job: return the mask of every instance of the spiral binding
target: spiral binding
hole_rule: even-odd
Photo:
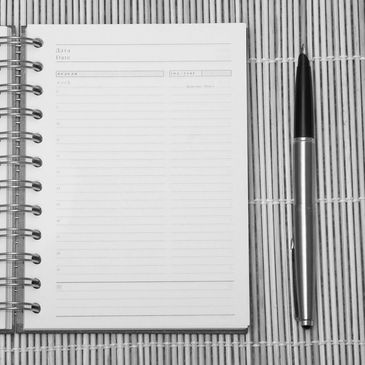
[[[31,38],[20,36],[1,36],[0,39],[0,45],[5,44],[19,46],[23,44],[26,44],[33,45],[37,48],[39,48],[43,46],[43,42],[44,41],[39,38]]]
[[[41,238],[41,233],[40,231],[36,229],[18,228],[0,228],[0,237],[30,237],[36,240],[42,239]]]
[[[39,254],[25,253],[11,252],[8,252],[4,253],[0,253],[0,262],[6,261],[5,262],[11,261],[18,262],[24,262],[28,261],[33,263],[36,264],[40,264],[41,262],[41,257]]]
[[[22,83],[21,73],[23,69],[30,69],[36,72],[41,72],[43,68],[42,62],[25,60],[16,57],[21,53],[20,49],[24,45],[30,45],[37,48],[42,47],[43,41],[39,38],[31,38],[20,36],[2,36],[0,40],[0,46],[4,44],[16,47],[16,53],[14,58],[0,59],[0,70],[6,68],[16,73],[12,83],[0,84],[0,93],[13,94],[18,102],[9,107],[0,107],[0,121],[4,117],[18,118],[17,122],[21,122],[20,118],[31,117],[35,119],[41,119],[43,115],[39,109],[25,108],[20,102],[22,93],[30,93],[39,97],[43,92],[42,86]],[[22,277],[15,268],[15,275],[7,277],[0,277],[0,287],[12,287],[17,288],[30,287],[38,290],[42,284],[38,278]],[[0,165],[7,165],[18,167],[30,165],[38,168],[42,166],[42,160],[38,157],[21,154],[0,155]],[[8,189],[13,191],[17,194],[23,189],[30,189],[36,192],[42,191],[42,185],[39,181],[35,181],[11,178],[0,180],[0,189]],[[42,143],[42,136],[38,133],[28,132],[19,130],[9,131],[0,131],[0,140],[18,144],[24,141],[30,141],[34,143]],[[41,257],[38,253],[16,252],[16,245],[14,252],[0,252],[0,262],[13,263],[31,263],[37,265],[41,263]],[[19,204],[17,199],[10,204],[0,204],[0,213],[15,214],[32,214],[37,216],[43,213],[39,205]],[[18,227],[12,228],[0,228],[0,238],[8,238],[15,239],[28,237],[38,240],[42,237],[40,230]],[[0,302],[0,310],[16,312],[29,311],[39,313],[41,309],[40,304],[21,301],[16,296],[14,301],[8,301]]]
[[[36,216],[41,215],[42,211],[40,206],[36,205],[32,205],[10,204],[1,204],[0,207],[0,213],[3,212],[22,212],[27,213],[27,212],[31,213]]]
[[[43,113],[40,110],[36,109],[27,108],[9,107],[2,107],[4,108],[0,108],[0,118],[3,116],[13,116],[15,117],[30,116],[36,119],[40,119],[43,117]]]
[[[41,283],[39,279],[38,278],[20,277],[0,277],[0,287],[3,286],[29,286],[38,289],[41,287]]]
[[[22,165],[27,164],[32,165],[35,167],[40,167],[42,166],[42,162],[41,158],[37,157],[30,156],[24,155],[1,155],[0,158],[0,165],[5,164],[9,164]]]
[[[25,68],[33,69],[34,71],[38,72],[42,71],[43,67],[43,64],[39,62],[35,62],[26,60],[6,59],[2,59],[4,60],[0,60],[0,71],[2,67],[3,68],[12,68],[16,69],[21,70]]]
[[[6,179],[4,180],[0,180],[0,189],[21,189],[19,188],[26,189],[31,189],[34,191],[38,192],[42,190],[42,184],[38,181],[23,180],[11,179]]]
[[[7,131],[3,131],[5,132],[0,132],[0,141],[3,140],[31,140],[36,143],[41,143],[43,139],[41,135],[38,133],[27,132]]]
[[[35,313],[40,313],[41,307],[38,303],[33,303],[14,301],[8,301],[6,302],[0,302],[0,310],[13,311],[23,310],[27,310],[31,311]]]
[[[4,92],[11,93],[17,93],[26,92],[31,93],[37,96],[42,95],[43,91],[42,87],[38,85],[23,84],[13,83],[8,83],[6,84],[0,84],[0,94]]]

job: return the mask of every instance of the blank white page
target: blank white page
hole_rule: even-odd
[[[28,122],[27,129],[43,134],[42,144],[29,143],[27,154],[42,157],[43,167],[29,167],[27,178],[42,181],[43,189],[40,193],[30,192],[28,201],[41,205],[44,213],[39,217],[27,215],[27,226],[40,229],[43,237],[40,241],[26,240],[27,250],[41,253],[42,264],[30,266],[26,276],[37,276],[43,284],[39,290],[27,288],[26,300],[41,304],[41,314],[25,313],[25,329],[147,329],[245,328],[249,323],[248,210],[247,175],[246,85],[245,24],[207,24],[203,25],[34,25],[27,26],[27,36],[43,38],[43,48],[29,47],[27,59],[44,63],[44,71],[27,73],[27,83],[41,85],[45,90],[41,96],[28,95],[27,107],[41,109],[45,115],[42,119]]]

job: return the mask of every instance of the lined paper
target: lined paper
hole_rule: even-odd
[[[248,325],[249,311],[248,267],[246,102],[244,58],[245,28],[243,24],[203,26],[67,26],[28,26],[28,35],[42,37],[44,44],[40,52],[30,51],[28,56],[41,59],[45,67],[40,74],[29,73],[28,81],[42,83],[45,94],[28,98],[28,106],[41,108],[45,117],[36,124],[44,139],[41,145],[29,147],[29,153],[41,156],[44,164],[38,171],[34,168],[28,173],[32,178],[36,176],[44,182],[44,188],[38,198],[45,214],[27,219],[29,224],[37,224],[43,235],[36,248],[42,257],[42,264],[34,270],[43,282],[40,290],[27,290],[27,295],[41,304],[42,310],[39,315],[25,313],[25,328],[243,328]]]

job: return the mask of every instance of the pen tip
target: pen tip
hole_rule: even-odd
[[[306,51],[304,43],[302,43],[301,46],[301,53],[304,54],[306,53]]]

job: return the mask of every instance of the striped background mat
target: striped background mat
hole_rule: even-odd
[[[245,364],[365,364],[365,332],[364,289],[365,251],[361,246],[365,239],[365,148],[365,4],[364,0],[110,0],[0,0],[0,24],[39,23],[149,23],[230,22],[243,21],[248,24],[249,139],[251,300],[251,327],[247,335],[171,334],[158,335],[144,334],[37,334],[0,336],[0,364],[22,363],[37,364]],[[312,331],[305,332],[293,321],[291,287],[292,282],[289,249],[292,232],[292,200],[290,163],[295,64],[301,40],[305,41],[313,65],[317,125],[318,149],[318,206],[319,268],[316,324]]]

